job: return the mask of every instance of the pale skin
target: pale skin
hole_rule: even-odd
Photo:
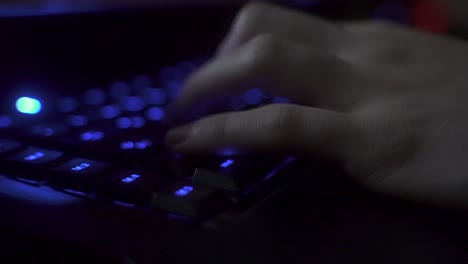
[[[267,4],[251,3],[242,9],[226,38],[219,48],[216,56],[188,79],[176,105],[177,113],[182,114],[208,99],[242,92],[259,85],[269,93],[288,97],[301,104],[277,104],[246,111],[216,114],[174,129],[167,134],[167,144],[174,151],[188,154],[215,153],[220,149],[228,148],[250,153],[291,153],[304,158],[337,160],[341,162],[347,174],[361,184],[375,191],[418,202],[451,207],[468,208],[468,47],[468,43],[454,38],[419,32],[389,23],[371,22],[337,24],[294,11]]]

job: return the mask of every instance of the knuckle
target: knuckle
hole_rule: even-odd
[[[252,40],[245,56],[246,68],[251,71],[255,72],[264,70],[268,67],[274,65],[274,60],[281,54],[283,49],[282,45],[282,41],[274,35],[265,33],[257,36]]]

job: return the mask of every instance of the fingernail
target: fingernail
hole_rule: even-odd
[[[184,125],[186,126],[182,126],[174,128],[169,131],[166,136],[166,143],[172,146],[176,146],[179,145],[184,142],[189,138],[191,130],[191,126],[189,125]]]

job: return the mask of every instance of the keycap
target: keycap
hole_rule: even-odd
[[[215,158],[207,165],[199,164],[192,177],[192,181],[195,183],[214,187],[230,191],[240,191],[246,189],[254,183],[267,177],[274,172],[275,168],[282,162],[282,158],[272,158],[271,160],[251,159],[243,157],[244,158],[227,158],[223,159]]]
[[[6,154],[20,148],[21,144],[15,141],[6,139],[0,139],[0,155]]]
[[[102,178],[106,176],[110,169],[110,166],[105,163],[93,160],[76,158],[60,166],[53,168],[46,183],[56,188],[67,189],[80,192],[89,193],[94,192],[97,182]]]
[[[197,219],[208,217],[229,204],[229,202],[222,192],[214,188],[203,186],[196,186],[189,182],[177,182],[165,188],[160,191],[154,192],[151,200],[150,207],[157,210],[161,210]]]
[[[46,170],[55,164],[63,157],[63,153],[58,151],[51,150],[38,148],[34,147],[27,147],[26,149],[9,157],[2,162],[2,170],[3,170],[10,175],[18,177],[25,179],[36,181],[41,181],[45,180],[45,174]]]
[[[151,197],[151,192],[156,188],[157,188],[160,181],[155,175],[151,175],[145,172],[125,170],[123,170],[113,173],[106,177],[98,184],[96,194],[99,197],[108,200],[122,202],[137,205],[143,205],[148,203]]]

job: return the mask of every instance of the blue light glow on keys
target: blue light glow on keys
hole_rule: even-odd
[[[116,126],[121,129],[127,129],[131,127],[132,125],[132,120],[130,118],[126,117],[121,117],[123,118],[118,118],[116,121]]]
[[[100,131],[88,131],[86,132],[85,132],[80,135],[80,139],[83,141],[89,142],[93,142],[102,140],[104,137],[104,133]]]
[[[146,122],[146,121],[143,117],[137,116],[136,117],[132,117],[131,119],[132,123],[132,128],[143,128],[145,126]]]
[[[100,108],[100,117],[104,119],[113,119],[121,115],[121,110],[119,106],[115,105],[107,105]]]
[[[85,92],[84,96],[84,100],[86,104],[96,106],[105,103],[106,99],[107,99],[107,95],[104,90],[95,88],[97,89],[91,89]]]
[[[155,121],[159,121],[163,119],[165,115],[165,110],[159,107],[150,107],[146,112],[146,116],[148,120]]]
[[[34,115],[39,113],[42,109],[42,105],[40,101],[36,99],[28,97],[20,97],[16,102],[16,108],[20,113]]]
[[[111,84],[109,88],[109,90],[111,97],[115,99],[119,99],[123,97],[128,96],[130,95],[131,91],[130,85],[125,82],[116,82],[112,84]]]
[[[69,113],[74,111],[78,108],[79,104],[78,100],[72,97],[66,97],[59,99],[57,103],[57,110],[60,112],[65,113]]]
[[[146,140],[136,141],[134,144],[134,146],[136,149],[143,150],[147,149],[152,146],[152,141],[148,140],[144,139]]]
[[[165,104],[168,98],[168,96],[165,90],[156,88],[147,88],[145,92],[145,97],[147,101],[148,104],[155,105],[161,105]]]
[[[70,169],[73,171],[82,171],[92,166],[90,165],[92,164],[87,163],[83,163],[79,165],[72,168]]]
[[[259,89],[253,89],[246,92],[243,97],[244,97],[245,102],[250,105],[255,105],[260,104],[265,97],[265,96],[261,90]]]
[[[175,192],[174,194],[179,197],[184,197],[191,193],[194,189],[192,186],[185,186]]]
[[[234,160],[230,159],[227,160],[220,165],[220,167],[224,168],[228,168],[229,167],[233,164],[234,164]]]
[[[88,125],[88,119],[86,116],[78,115],[69,115],[67,120],[69,125],[76,127],[83,127]]]
[[[137,174],[132,174],[132,175],[121,180],[121,182],[125,183],[129,184],[127,183],[132,183],[138,179],[141,178],[141,175]]]
[[[37,160],[45,156],[45,154],[41,152],[37,152],[31,155],[26,156],[24,159],[27,161],[32,161]]]
[[[136,96],[129,96],[127,97],[123,97],[121,103],[122,101],[122,105],[125,111],[136,112],[143,110],[143,109],[145,106],[145,102],[142,97]]]
[[[123,142],[120,144],[120,148],[123,150],[130,150],[135,148],[135,146],[134,142],[130,141],[126,141],[128,142]]]
[[[6,116],[0,116],[0,128],[4,128],[8,127],[12,125],[12,119],[10,117]]]

